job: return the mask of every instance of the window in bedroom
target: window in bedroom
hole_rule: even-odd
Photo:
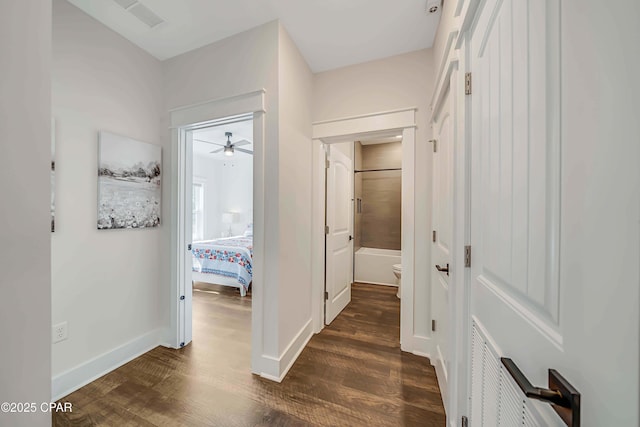
[[[193,210],[192,215],[192,241],[204,240],[204,236],[205,232],[204,227],[204,183],[193,183],[193,197],[192,206]]]

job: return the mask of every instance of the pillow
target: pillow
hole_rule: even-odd
[[[246,237],[252,237],[253,235],[253,224],[251,223],[250,222],[247,226],[247,227],[243,234]]]

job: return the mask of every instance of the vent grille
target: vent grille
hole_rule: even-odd
[[[140,21],[146,25],[150,28],[153,28],[165,22],[164,20],[143,4],[136,0],[112,0],[117,4],[122,7],[134,16]]]
[[[531,401],[526,398],[499,360],[500,355],[489,336],[475,318],[472,325],[471,380],[471,425],[482,427],[510,427],[517,426],[536,427],[556,425],[559,418],[550,423],[543,420],[540,413],[534,409]]]

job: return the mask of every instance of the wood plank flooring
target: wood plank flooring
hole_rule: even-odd
[[[313,337],[281,385],[250,374],[250,345],[251,303],[250,296],[241,299],[236,289],[208,285],[196,286],[206,291],[194,291],[193,343],[181,350],[158,347],[60,400],[73,403],[73,413],[53,414],[53,426],[411,426],[445,426],[445,416],[434,371],[427,359],[401,352],[399,348],[399,301],[395,296],[395,288],[370,285],[354,284],[351,303],[332,324]]]

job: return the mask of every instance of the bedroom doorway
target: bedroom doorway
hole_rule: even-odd
[[[253,116],[239,116],[201,125],[187,131],[187,150],[190,154],[191,183],[185,187],[186,201],[191,202],[190,217],[191,233],[185,233],[185,237],[191,237],[187,246],[191,255],[191,265],[185,265],[185,269],[191,268],[191,314],[192,336],[195,346],[191,351],[205,354],[221,362],[233,360],[233,367],[245,372],[250,364],[251,329],[253,234]]]

